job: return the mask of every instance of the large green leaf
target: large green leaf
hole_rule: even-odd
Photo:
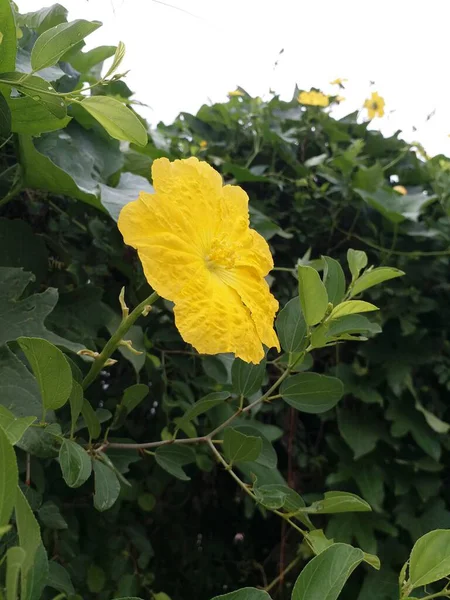
[[[181,421],[190,421],[202,414],[210,410],[216,406],[223,404],[230,396],[230,392],[213,392],[204,397],[199,400],[189,408],[183,416]]]
[[[27,337],[20,337],[17,341],[28,360],[39,385],[43,406],[46,411],[50,409],[56,410],[62,407],[68,401],[72,388],[72,372],[69,364],[63,353],[55,346],[49,342],[43,339]]]
[[[304,509],[305,512],[313,514],[331,514],[347,512],[370,512],[371,508],[369,504],[358,496],[347,492],[336,492],[325,492],[323,500],[319,500]]]
[[[350,297],[356,296],[363,291],[386,281],[405,275],[405,273],[398,269],[390,267],[380,267],[370,270],[366,270],[361,277],[358,278],[354,283],[351,289]]]
[[[15,503],[18,478],[18,471],[15,452],[5,432],[0,427],[0,527],[7,525],[9,521]]]
[[[61,445],[59,453],[59,461],[63,477],[68,486],[74,488],[80,487],[91,475],[92,467],[91,460],[85,449],[75,442],[70,440],[64,439]]]
[[[29,135],[38,135],[45,132],[51,132],[66,127],[71,120],[71,118],[67,116],[61,119],[54,116],[43,104],[38,102],[31,97],[12,97],[6,99],[11,117],[11,131],[15,133]],[[25,158],[27,155],[26,148],[24,148],[24,143],[22,140],[21,145],[22,156]],[[39,168],[36,164],[35,168]]]
[[[421,537],[415,544],[411,553],[409,567],[409,575],[411,586],[415,588],[427,585],[450,575],[450,530],[439,529],[428,533]]]
[[[1,32],[0,55],[0,72],[14,71],[16,58],[17,46],[17,42],[16,27],[12,10],[12,6],[9,0],[0,0],[0,22]]]
[[[311,267],[299,265],[298,270],[299,292],[299,296],[302,309],[307,325],[311,326],[320,322],[323,318],[326,312],[328,304],[328,297],[326,288],[321,280],[317,271]]]
[[[29,28],[34,29],[40,34],[48,29],[66,21],[68,12],[64,7],[59,4],[55,4],[33,12],[30,12],[19,16],[18,23],[20,25],[24,25]]]
[[[246,421],[245,424],[232,424],[234,425],[233,429],[245,435],[261,439],[262,444],[260,454],[255,460],[259,464],[263,465],[269,468],[275,468],[277,465],[277,455],[275,450],[269,440],[257,428],[252,426],[255,421]]]
[[[423,208],[436,200],[437,196],[429,196],[424,193],[400,195],[390,188],[384,187],[372,192],[359,189],[354,189],[363,199],[366,203],[377,211],[394,224],[398,224],[407,219],[413,221],[418,220]]]
[[[122,208],[128,203],[135,200],[139,197],[140,192],[154,193],[154,190],[146,178],[130,173],[125,172],[121,174],[119,182],[116,187],[111,187],[107,185],[100,183],[101,200],[102,204],[108,211],[112,218],[117,221],[119,215]]]
[[[61,23],[47,30],[39,36],[34,45],[31,54],[31,64],[34,71],[38,71],[52,65],[56,64],[65,53],[80,42],[84,38],[101,26],[101,22],[90,22],[81,19],[67,23]]]
[[[262,360],[259,364],[253,364],[245,362],[238,358],[236,358],[233,363],[231,371],[233,390],[239,395],[246,397],[248,397],[256,393],[261,387],[265,375],[266,365],[266,361]]]
[[[118,498],[120,491],[120,484],[116,474],[110,467],[98,460],[94,460],[93,463],[93,467],[95,482],[94,505],[96,509],[102,512],[112,507]]]
[[[211,600],[272,600],[268,593],[263,590],[247,587],[249,588],[243,588],[239,590],[215,597]]]
[[[28,283],[33,280],[33,276],[19,269],[0,267],[0,320],[2,324],[0,331],[0,344],[17,339],[22,336],[43,338],[55,344],[77,352],[84,347],[79,344],[74,343],[61,337],[46,329],[44,322],[47,316],[53,309],[58,299],[58,293],[56,289],[48,288],[44,293],[32,295],[22,299],[24,291]],[[29,318],[32,313],[33,317]]]
[[[5,345],[0,347],[0,404],[13,414],[16,417],[42,417],[42,407],[39,390],[36,380],[22,362]]]
[[[182,467],[195,461],[195,453],[191,448],[179,445],[167,445],[157,448],[155,454],[155,459],[159,466],[172,475],[177,478],[184,481],[190,480],[190,477],[187,476]]]
[[[305,344],[307,327],[298,295],[287,302],[283,309],[279,313],[276,320],[276,327],[281,346],[285,352],[294,353],[302,351]]]
[[[344,392],[344,388],[343,384],[339,379],[315,373],[300,373],[289,377],[283,382],[280,388],[280,393],[283,399],[291,406],[303,412],[315,414],[326,412],[335,406],[342,396]]]
[[[81,73],[87,73],[95,66],[114,55],[116,48],[115,46],[100,46],[85,52],[80,51],[77,53],[70,56],[70,63],[75,69]]]
[[[120,140],[128,141],[142,146],[146,145],[148,139],[145,127],[135,114],[125,105],[121,102],[113,98],[106,96],[90,96],[83,100],[82,107],[92,115],[106,130],[113,138]]]
[[[235,428],[229,427],[225,429],[223,439],[223,449],[225,456],[231,464],[242,462],[252,462],[257,460],[261,453],[262,449],[262,441],[261,437],[252,436],[242,433]]]
[[[56,91],[50,83],[35,75],[30,75],[24,79],[24,73],[16,72],[2,73],[0,76],[3,85],[7,85],[16,89],[25,95],[30,97],[36,102],[41,105],[54,116],[59,119],[64,119],[67,115],[66,103],[64,97],[56,95]]]
[[[345,544],[333,544],[310,561],[302,571],[297,579],[292,592],[292,600],[336,600],[340,594],[347,580],[355,569],[364,559],[364,554],[361,550]]]

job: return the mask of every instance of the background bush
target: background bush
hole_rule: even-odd
[[[296,263],[317,265],[321,255],[330,255],[344,263],[348,247],[367,251],[371,265],[389,264],[405,271],[406,276],[369,291],[366,299],[378,305],[383,333],[366,344],[349,344],[316,352],[314,371],[336,374],[345,382],[346,395],[337,408],[321,416],[300,414],[282,404],[263,405],[258,415],[262,433],[274,443],[278,456],[278,469],[257,468],[258,483],[287,482],[310,503],[333,488],[357,493],[370,503],[374,512],[336,515],[318,522],[334,540],[352,543],[381,557],[382,573],[361,569],[341,594],[343,599],[389,600],[398,598],[398,573],[416,539],[434,528],[450,528],[448,483],[450,414],[447,399],[450,388],[449,315],[449,205],[450,161],[442,155],[429,160],[419,145],[409,145],[396,135],[386,139],[355,113],[337,121],[326,110],[298,105],[296,90],[291,102],[253,98],[244,92],[225,103],[202,107],[195,116],[183,112],[171,126],[161,124],[150,133],[146,145],[120,143],[78,103],[68,104],[68,118],[24,119],[10,98],[4,124],[0,160],[0,273],[2,280],[0,296],[1,339],[0,358],[0,403],[22,417],[27,414],[26,398],[37,396],[32,382],[22,373],[20,389],[13,388],[18,335],[39,335],[74,350],[101,348],[119,321],[117,297],[125,285],[130,306],[140,303],[150,292],[135,253],[124,245],[114,222],[122,205],[135,197],[140,189],[151,191],[150,168],[155,157],[181,158],[195,155],[218,168],[226,182],[241,185],[250,195],[252,224],[270,243],[277,269],[272,273],[274,294],[282,304],[297,293]],[[41,432],[22,441],[18,454],[25,493],[39,520],[49,559],[66,570],[53,567],[53,590],[47,587],[43,598],[53,598],[55,590],[72,591],[72,585],[83,598],[109,599],[115,595],[164,598],[209,600],[211,596],[246,585],[259,586],[270,580],[297,555],[298,539],[271,514],[253,504],[200,448],[195,463],[184,468],[191,481],[177,481],[150,458],[128,451],[110,451],[110,459],[132,487],[122,485],[119,500],[104,514],[92,507],[92,482],[74,490],[65,486],[52,444]],[[158,440],[174,431],[175,419],[208,391],[226,389],[230,382],[229,356],[199,356],[182,341],[174,325],[170,303],[160,301],[146,320],[131,330],[134,347],[145,352],[138,357],[123,349],[124,359],[104,372],[85,394],[101,421],[109,419],[125,389],[138,382],[149,387],[149,394],[114,434],[119,438],[139,441]],[[76,92],[81,83],[98,80],[103,60],[116,51],[106,46],[88,55],[77,48],[40,74],[60,93]],[[16,17],[20,32],[18,62],[26,72],[31,48],[38,34],[67,19],[63,10]],[[130,104],[133,95],[123,81],[113,80],[91,92]],[[301,562],[272,593],[275,598],[287,598]],[[224,420],[220,408],[207,414],[211,426]],[[39,331],[23,328],[29,311]],[[71,354],[74,373],[85,364],[81,358]],[[406,187],[406,196],[392,190],[396,183]],[[302,549],[305,564],[310,555],[306,547]],[[0,542],[6,546],[11,542],[7,534]]]

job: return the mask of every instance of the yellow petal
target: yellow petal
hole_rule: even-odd
[[[238,357],[247,362],[259,363],[264,356],[264,351],[249,310],[244,306],[238,293],[227,285],[218,277],[204,269],[182,290],[174,309],[176,326],[184,340],[194,346],[198,352],[206,354],[233,353]]]
[[[254,269],[243,267],[237,267],[230,270],[229,276],[226,281],[239,295],[245,305],[249,309],[258,334],[263,344],[270,348],[274,347],[280,350],[279,342],[273,327],[274,318],[279,306],[277,301],[270,292],[269,286],[265,280],[258,275]]]
[[[137,249],[147,281],[161,295],[170,300],[175,299],[178,292],[184,285],[194,277],[201,263],[201,253],[198,245],[193,244],[192,240],[195,233],[184,219],[184,215],[179,211],[174,203],[160,203],[156,194],[141,193],[139,199],[126,205],[119,215],[118,226],[123,236],[125,243]]]

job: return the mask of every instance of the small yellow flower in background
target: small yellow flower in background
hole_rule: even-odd
[[[199,145],[201,149],[205,149],[208,145],[208,142],[205,140],[201,140],[199,144]]]
[[[345,86],[343,84],[349,80],[345,78],[338,78],[330,82],[331,85],[337,85],[342,88]]]
[[[310,92],[303,91],[299,93],[298,100],[299,103],[305,105],[327,107],[329,104],[329,97],[321,92],[311,90]]]
[[[373,119],[375,117],[384,117],[384,111],[385,101],[377,92],[373,92],[370,99],[366,99],[364,106],[367,110],[369,119]]]
[[[335,98],[335,102],[340,103],[345,101],[346,99],[346,98],[339,95]]]
[[[249,228],[248,196],[239,186],[223,185],[221,177],[210,165],[193,158],[171,162],[166,157],[153,161],[152,172],[155,194],[141,193],[137,200],[126,205],[120,213],[118,226],[127,244],[137,249],[148,283],[163,297],[174,302],[175,323],[183,339],[204,354],[232,353],[247,362],[259,363],[264,356],[263,346],[280,348],[273,324],[278,302],[272,295],[264,278],[274,266],[267,242],[255,231]]]
[[[242,96],[244,95],[240,90],[236,89],[236,90],[228,92],[228,96],[231,97]]]
[[[397,185],[393,187],[393,190],[397,192],[402,195],[407,195],[407,190],[404,186],[400,185]]]

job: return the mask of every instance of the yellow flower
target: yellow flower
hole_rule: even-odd
[[[201,140],[199,144],[199,145],[201,149],[205,149],[208,145],[207,141],[205,140]]]
[[[393,187],[393,190],[397,192],[402,195],[407,195],[407,190],[404,186],[400,185],[397,185]]]
[[[326,107],[329,105],[329,97],[321,92],[311,90],[310,92],[303,91],[299,93],[298,100],[299,103],[305,105],[317,106]]]
[[[377,92],[373,92],[370,99],[366,99],[364,106],[368,111],[368,115],[369,119],[373,119],[375,117],[384,117],[384,111],[385,101]]]
[[[337,97],[336,95],[335,102],[340,103],[345,101],[346,99],[346,98],[339,95]]]
[[[341,87],[345,87],[344,86],[343,84],[349,80],[345,78],[338,78],[330,82],[331,85],[337,85]]]
[[[249,228],[248,196],[239,186],[223,185],[220,175],[208,164],[193,158],[171,162],[165,157],[154,161],[152,171],[155,194],[141,193],[137,200],[126,205],[120,213],[118,225],[126,243],[137,249],[148,283],[163,297],[174,302],[175,323],[185,341],[193,345],[200,353],[211,354],[231,352],[245,361],[259,363],[264,356],[263,346],[280,348],[272,323],[279,304],[272,295],[264,278],[273,267],[273,261],[267,242],[255,231]]]
[[[236,89],[236,90],[228,92],[228,95],[229,97],[242,96],[244,95],[240,90]]]

